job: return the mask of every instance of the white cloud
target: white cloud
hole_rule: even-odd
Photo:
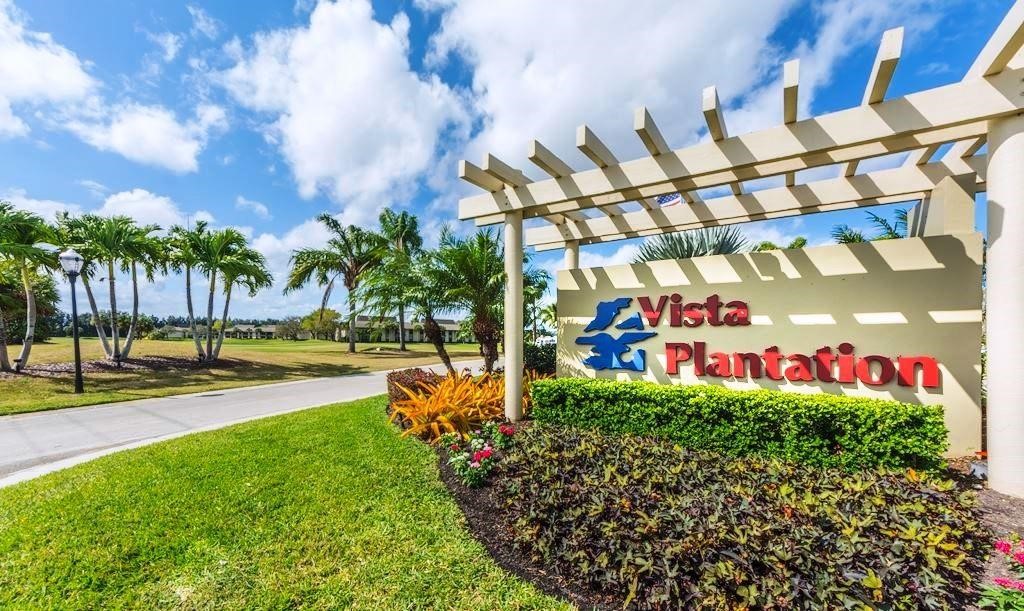
[[[312,11],[307,27],[258,33],[247,50],[238,42],[229,43],[225,50],[238,63],[216,76],[241,106],[272,115],[275,120],[265,128],[268,140],[278,145],[294,176],[301,196],[308,198],[322,191],[344,206],[344,222],[360,222],[373,218],[381,207],[410,195],[421,175],[432,167],[444,139],[466,133],[468,119],[458,96],[435,76],[422,77],[409,69],[409,19],[401,12],[387,25],[374,20],[370,4],[365,0],[345,0],[335,3],[322,2]]]
[[[17,208],[34,213],[49,221],[53,221],[58,213],[65,211],[75,214],[81,213],[81,206],[54,200],[36,199],[29,197],[26,191],[22,189],[11,189],[0,194],[0,200],[9,202]]]
[[[226,129],[227,121],[223,107],[207,104],[202,104],[196,108],[196,116],[185,123],[179,122],[173,112],[161,106],[147,106],[135,104],[129,104],[115,107],[104,120],[98,121],[87,119],[70,119],[63,125],[88,143],[100,150],[116,152],[130,160],[150,165],[163,167],[178,173],[195,172],[198,168],[198,157],[211,134]]]
[[[202,8],[196,5],[187,5],[187,9],[192,18],[193,23],[191,32],[193,36],[202,35],[212,40],[218,36],[220,29],[220,22],[212,17]]]
[[[250,212],[260,218],[266,220],[272,218],[268,208],[265,204],[257,201],[250,200],[240,195],[236,197],[235,209]]]
[[[162,53],[161,57],[164,62],[170,62],[174,60],[183,45],[183,41],[180,35],[168,32],[157,34],[147,33],[147,38],[159,47]]]
[[[104,216],[129,216],[141,224],[156,224],[165,230],[176,224],[184,224],[185,216],[175,202],[168,197],[157,195],[143,189],[136,188],[129,191],[124,191],[110,195],[94,213]]]
[[[609,254],[603,254],[591,251],[585,246],[580,249],[579,264],[580,268],[601,267],[624,264],[628,264],[633,262],[639,250],[639,245],[635,243],[629,243],[621,246]]]
[[[97,181],[86,179],[83,179],[76,182],[88,191],[95,197],[99,199],[104,197],[109,191],[108,187]]]
[[[10,0],[0,0],[0,137],[23,136],[29,132],[29,126],[13,112],[13,108],[21,104],[35,106],[45,103],[66,104],[77,102],[91,95],[97,86],[96,81],[87,73],[83,64],[73,52],[55,42],[48,33],[33,31],[26,28],[26,19]]]
[[[700,107],[702,87],[715,85],[726,108],[725,120],[733,135],[781,122],[781,65],[786,59],[801,58],[801,108],[805,117],[817,91],[833,77],[844,58],[860,46],[877,43],[884,28],[907,24],[908,38],[935,23],[929,0],[894,3],[887,0],[865,0],[854,3],[838,0],[813,5],[815,28],[789,53],[774,43],[774,34],[796,4],[791,0],[770,0],[729,5],[711,1],[636,0],[628,3],[602,3],[599,10],[582,10],[574,3],[552,3],[541,0],[497,0],[481,3],[418,0],[420,7],[443,12],[440,30],[432,38],[428,61],[437,66],[456,54],[473,69],[472,89],[482,128],[467,147],[465,158],[473,160],[489,151],[538,178],[546,177],[525,160],[526,144],[536,137],[580,170],[594,166],[575,149],[575,126],[587,122],[622,160],[647,154],[632,129],[632,110],[647,105],[671,146],[677,148],[693,143],[706,131]]]

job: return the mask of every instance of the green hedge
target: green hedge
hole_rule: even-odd
[[[947,433],[941,407],[823,394],[805,394],[763,390],[742,391],[707,385],[686,386],[576,378],[537,381],[532,387],[532,417],[543,423],[595,428],[609,433],[663,436],[691,449],[713,451],[736,456],[757,455],[775,457],[823,467],[836,467],[851,470],[875,467],[934,469],[942,465],[942,455],[947,446]]]
[[[556,370],[556,344],[549,344],[537,345],[529,343],[524,343],[524,369],[531,370],[543,374],[554,374]]]

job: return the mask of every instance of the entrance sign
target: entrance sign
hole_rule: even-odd
[[[525,156],[537,171],[528,173],[488,152],[479,165],[460,160],[458,177],[481,191],[459,200],[459,218],[480,225],[503,224],[505,244],[505,415],[513,422],[523,417],[523,245],[539,250],[564,249],[569,281],[601,294],[572,305],[573,336],[560,335],[563,352],[585,350],[603,370],[563,359],[563,367],[579,374],[763,385],[857,393],[944,403],[951,429],[951,453],[978,448],[979,300],[972,290],[962,304],[955,293],[970,276],[964,269],[933,274],[926,255],[879,263],[877,255],[912,243],[849,247],[841,254],[814,254],[849,272],[824,271],[793,253],[748,256],[732,278],[699,274],[697,268],[652,264],[636,271],[577,272],[583,245],[710,227],[895,203],[916,202],[913,239],[963,233],[964,211],[978,192],[987,191],[986,279],[987,439],[989,485],[997,491],[1024,498],[1024,386],[1020,382],[1019,350],[1024,343],[1024,273],[1024,7],[1024,0],[1014,2],[960,81],[897,97],[886,95],[902,52],[903,28],[884,33],[859,105],[822,115],[801,117],[799,58],[780,66],[780,123],[748,133],[730,134],[726,111],[713,85],[700,94],[709,138],[682,148],[672,147],[673,134],[662,132],[648,108],[636,108],[631,124],[647,155],[622,161],[590,126],[576,125],[575,148],[594,165],[578,169],[537,140],[529,141]],[[626,319],[634,315],[641,296],[655,300],[678,293],[684,307],[713,295],[749,305],[750,325],[655,326],[644,316],[631,328],[582,331],[596,316],[596,302],[631,297]],[[901,167],[885,170],[864,168],[863,160],[904,153]],[[801,171],[840,164],[836,177],[802,180]],[[630,274],[648,275],[657,268],[660,285],[629,285]],[[958,201],[953,218],[933,208]],[[842,312],[821,302],[830,290]],[[977,251],[963,248],[959,259],[978,260]],[[712,266],[735,260],[712,258],[694,265]],[[747,290],[763,284],[777,287],[761,295]],[[775,352],[777,346],[782,379],[774,380]],[[832,353],[835,371],[816,362]],[[744,362],[743,377],[735,377],[737,353]],[[916,288],[905,283],[920,276],[930,279]],[[607,277],[624,273],[627,287]],[[524,228],[531,217],[547,223]],[[763,376],[750,375],[759,360]],[[727,362],[731,378],[707,375],[724,373]],[[912,360],[915,379],[907,384]],[[923,267],[902,267],[913,260]]]
[[[981,449],[980,371],[982,238],[977,232],[960,234],[656,262],[558,272],[558,374],[678,384],[717,384],[735,388],[768,388],[800,392],[823,392],[943,405],[950,434],[950,455],[964,455]]]

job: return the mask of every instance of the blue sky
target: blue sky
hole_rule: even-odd
[[[733,134],[779,123],[781,111],[780,66],[788,59],[801,58],[801,117],[858,105],[882,31],[905,25],[904,52],[888,95],[895,96],[959,80],[1011,4],[1010,0],[678,2],[672,1],[589,2],[416,0],[395,2],[286,0],[242,4],[231,0],[143,1],[0,0],[0,198],[48,216],[62,209],[127,215],[166,226],[199,218],[242,228],[268,257],[279,281],[285,277],[289,250],[324,240],[323,232],[309,219],[326,210],[347,222],[370,226],[384,206],[418,213],[429,244],[446,221],[471,231],[454,219],[458,198],[474,191],[456,180],[456,161],[490,152],[540,178],[524,157],[527,143],[536,137],[580,170],[589,166],[572,145],[575,126],[586,121],[622,160],[642,155],[643,148],[631,132],[632,108],[647,105],[673,148],[706,138],[699,107],[702,88],[717,84]],[[863,211],[824,214],[743,226],[751,238],[784,242],[800,234],[822,244],[835,223],[865,226]],[[277,287],[253,299],[239,299],[232,311],[238,317],[277,317],[310,311],[320,303],[315,288],[284,297]],[[173,276],[144,288],[142,310],[159,315],[182,313],[181,281]],[[584,247],[583,265],[628,261],[634,241]],[[553,271],[560,266],[561,252],[537,254],[535,263]],[[900,163],[898,158],[864,164],[872,169]]]

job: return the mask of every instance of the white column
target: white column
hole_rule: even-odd
[[[986,291],[987,395],[988,467],[990,487],[1000,492],[1024,498],[1024,388],[1020,374],[1020,353],[1024,345],[1024,322],[1020,314],[1024,301],[1024,115],[990,121],[988,129],[988,164],[987,177],[988,199],[988,239]]]
[[[523,220],[521,212],[512,212],[505,215],[504,228],[504,247],[506,282],[504,306],[505,316],[504,338],[505,398],[505,416],[514,423],[522,418],[523,374],[523,350],[524,332],[523,309],[524,305],[523,286]]]
[[[571,241],[566,243],[564,255],[564,269],[568,270],[579,269],[579,241]]]

